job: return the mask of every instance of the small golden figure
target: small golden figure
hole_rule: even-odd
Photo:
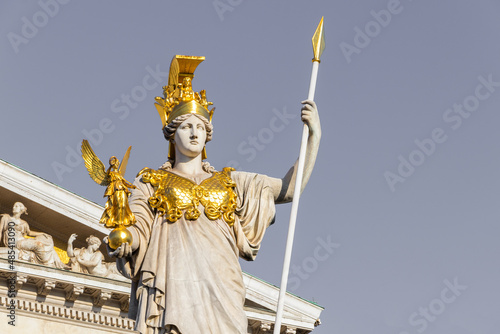
[[[106,170],[104,165],[94,152],[87,140],[83,140],[81,149],[84,162],[91,178],[98,184],[107,187],[103,195],[108,197],[103,214],[99,222],[109,228],[116,228],[109,234],[110,246],[115,249],[124,242],[132,243],[131,234],[124,228],[132,225],[137,221],[128,204],[128,196],[131,194],[129,188],[137,188],[126,180],[124,176],[130,153],[131,145],[127,150],[121,164],[117,158],[113,155],[109,160],[110,167]]]

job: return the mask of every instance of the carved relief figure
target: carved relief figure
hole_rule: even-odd
[[[109,254],[116,257],[120,272],[133,280],[129,313],[136,321],[136,331],[149,334],[247,333],[248,322],[244,311],[245,289],[238,257],[248,260],[255,259],[267,227],[275,221],[275,203],[291,202],[293,196],[296,164],[281,179],[253,173],[235,171],[231,168],[224,168],[222,172],[215,171],[208,162],[202,162],[206,157],[205,144],[212,139],[213,129],[211,122],[213,110],[209,110],[205,91],[192,94],[191,81],[195,68],[205,58],[201,57],[175,56],[170,67],[169,85],[164,88],[164,98],[157,98],[157,107],[162,119],[164,137],[170,142],[169,160],[157,170],[148,168],[143,169],[135,180],[129,203],[137,223],[127,228],[132,236],[132,244],[124,243],[114,251],[108,247]],[[305,169],[302,188],[306,185],[312,171],[318,150],[321,132],[319,119],[315,102],[303,101],[302,119],[309,127],[309,134]],[[152,151],[158,150],[156,144],[151,146]]]
[[[28,214],[27,209],[22,202],[16,202],[13,207],[13,215],[3,214],[0,221],[0,230],[2,234],[1,244],[6,247],[9,245],[8,238],[13,236],[8,234],[14,230],[15,246],[19,252],[18,259],[26,261],[67,270],[67,266],[61,261],[54,248],[54,243],[52,237],[48,234],[30,230],[28,223],[20,218],[22,214]],[[14,228],[9,230],[9,226]]]
[[[67,252],[70,259],[71,270],[74,271],[98,276],[116,279],[123,279],[123,276],[117,271],[115,263],[108,263],[104,262],[104,255],[99,250],[101,242],[98,238],[92,235],[86,239],[88,246],[83,248],[73,248],[73,243],[77,236],[76,234],[72,234],[68,240]]]

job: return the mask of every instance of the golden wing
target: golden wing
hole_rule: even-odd
[[[119,169],[120,174],[124,177],[126,170],[126,169],[128,162],[129,157],[130,155],[131,147],[130,145],[126,152],[121,162]]]
[[[82,157],[90,176],[96,183],[100,185],[105,186],[109,185],[110,181],[104,165],[100,159],[96,155],[92,149],[88,141],[87,140],[83,140],[81,149],[82,153]]]

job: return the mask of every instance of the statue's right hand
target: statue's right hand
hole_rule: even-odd
[[[73,233],[70,237],[68,241],[68,243],[72,243],[77,237],[77,234],[75,233]]]
[[[126,257],[130,257],[132,253],[132,248],[130,247],[132,246],[127,243],[122,243],[117,249],[113,250],[109,245],[109,241],[107,235],[103,240],[103,241],[106,245],[107,252],[110,257],[121,258]]]

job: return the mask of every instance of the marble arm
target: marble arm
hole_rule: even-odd
[[[73,247],[72,243],[68,243],[67,250],[68,257],[73,258],[75,256],[73,251]]]
[[[76,255],[74,255],[73,242],[76,238],[78,236],[74,233],[73,233],[68,240],[67,252],[68,256],[68,257],[72,258]]]
[[[316,105],[312,100],[302,101],[303,106],[301,112],[302,121],[309,127],[309,134],[307,142],[307,147],[305,161],[304,171],[301,188],[301,192],[303,191],[312,173],[319,148],[321,136],[321,128],[320,121]],[[282,179],[274,178],[270,178],[276,204],[292,202],[293,198],[297,169],[298,159]]]
[[[30,231],[26,234],[29,235],[27,236],[34,237],[42,235],[45,235],[46,233],[41,232],[37,232],[29,230]]]
[[[78,257],[76,258],[79,263],[84,266],[88,268],[89,267],[94,267],[98,265],[100,261],[100,260],[99,256],[95,256],[95,253],[94,256],[93,255],[92,260],[87,261],[79,258]]]

